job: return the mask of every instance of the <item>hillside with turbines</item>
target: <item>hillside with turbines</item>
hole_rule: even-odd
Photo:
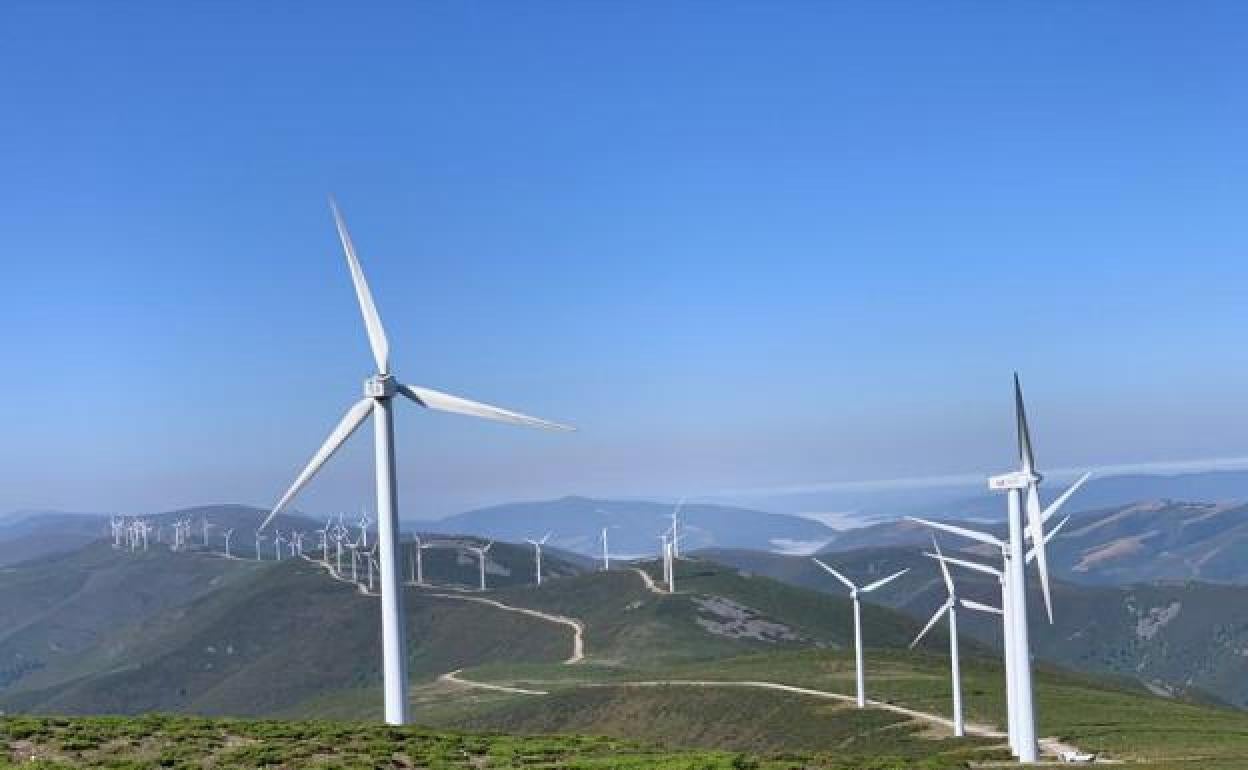
[[[811,767],[850,767],[873,756],[886,768],[920,760],[953,767],[970,759],[1001,758],[1002,670],[991,654],[991,639],[963,644],[969,738],[955,741],[948,733],[948,671],[939,630],[916,653],[907,650],[927,601],[923,579],[911,584],[909,574],[877,598],[907,611],[864,604],[869,696],[882,704],[862,712],[854,708],[851,604],[845,597],[785,583],[697,556],[677,561],[678,594],[666,593],[655,561],[593,572],[549,554],[549,576],[540,589],[532,584],[533,548],[500,542],[488,551],[489,591],[471,591],[477,565],[465,553],[426,551],[426,587],[406,587],[413,706],[419,723],[439,729],[607,735],[679,752],[689,750],[743,752],[761,757],[808,751]],[[335,578],[317,555],[259,562],[206,551],[129,550],[100,541],[61,557],[17,565],[0,574],[0,591],[22,600],[9,611],[31,620],[0,638],[0,659],[15,662],[0,693],[4,711],[69,714],[167,713],[298,718],[371,719],[380,716],[376,596],[359,585]],[[1126,757],[1181,755],[1122,729],[1098,730],[1104,712],[1168,714],[1173,724],[1215,724],[1226,739],[1197,753],[1211,762],[1248,743],[1248,716],[1182,699],[1162,699],[1123,681],[1092,679],[1045,668],[1038,673],[1042,734],[1051,750],[1066,744]],[[845,567],[856,575],[870,575],[907,565],[900,552],[880,550]],[[1182,728],[1172,741],[1190,755],[1198,741],[1193,728]]]

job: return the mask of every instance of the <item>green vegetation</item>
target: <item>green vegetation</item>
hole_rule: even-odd
[[[933,759],[917,763],[903,758],[876,757],[865,763],[842,756],[809,754],[769,757],[718,751],[675,751],[638,743],[598,737],[566,736],[521,737],[341,723],[216,720],[186,717],[145,716],[128,718],[106,717],[61,718],[51,717],[0,718],[0,737],[7,749],[0,766],[45,770],[68,768],[98,768],[102,770],[137,770],[141,768],[240,770],[244,768],[365,770],[378,767],[446,769],[457,768],[559,768],[589,770],[645,768],[655,770],[885,770],[954,768],[964,763]]]

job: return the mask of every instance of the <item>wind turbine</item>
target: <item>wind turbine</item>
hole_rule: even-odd
[[[857,708],[865,708],[864,666],[861,626],[861,608],[860,595],[874,591],[908,572],[908,567],[889,576],[873,582],[861,588],[837,571],[816,558],[811,557],[813,561],[824,570],[831,574],[850,589],[853,606],[856,672],[857,696]]]
[[[228,558],[230,558],[230,540],[235,529],[231,528],[223,531],[224,545],[224,555]]]
[[[262,560],[262,556],[261,543],[265,538],[261,530],[257,529],[255,535],[255,557],[257,561]]]
[[[203,516],[201,521],[202,525],[202,531],[203,543],[206,549],[209,545],[208,534],[209,528],[215,525],[211,525],[206,515]]]
[[[275,552],[275,560],[280,562],[281,558],[282,546],[289,541],[281,534],[280,530],[275,530],[273,541]]]
[[[322,557],[321,559],[322,563],[328,563],[328,543],[332,522],[332,516],[328,517],[324,528],[315,530],[315,533],[319,535]]]
[[[552,533],[548,532],[539,540],[527,539],[527,541],[535,547],[535,571],[536,585],[540,587],[542,580],[542,570],[541,565],[542,551],[542,547],[547,541]]]
[[[972,610],[996,615],[1002,618],[1003,657],[1006,683],[1008,732],[1012,753],[1019,757],[1017,717],[1018,710],[1015,681],[1016,667],[1013,662],[1016,653],[1012,640],[1012,616],[1010,608],[1009,576],[1004,567],[1009,557],[1008,544],[985,533],[979,533],[952,525],[911,518],[932,527],[997,546],[1001,551],[1002,567],[998,569],[989,565],[949,556],[939,552],[924,554],[941,562],[988,574],[997,578],[1000,588],[1000,608],[963,598],[958,599],[962,606]],[[1052,540],[1071,518],[1067,516],[1045,535],[1045,544]],[[1054,505],[1055,509],[1087,479],[1086,474]],[[1036,549],[1034,544],[1024,559],[1029,563],[1034,559]]]
[[[678,502],[671,513],[672,553],[672,559],[678,559],[680,555],[679,546],[679,541],[681,537],[679,525],[679,515],[686,501],[686,497],[682,497]]]
[[[479,586],[481,591],[485,591],[487,587],[486,584],[486,555],[495,541],[489,541],[484,547],[478,546],[469,546],[468,548],[473,551],[478,555],[479,565]]]
[[[608,541],[608,532],[609,526],[604,526],[601,531],[602,558],[603,560],[603,571],[610,571],[610,559]]]
[[[389,344],[343,217],[331,197],[330,204],[345,254],[378,372],[364,383],[364,398],[351,407],[289,489],[277,503],[261,528],[284,508],[371,413],[374,419],[377,505],[380,548],[383,661],[386,723],[403,724],[408,722],[405,628],[398,551],[399,530],[394,448],[393,397],[399,394],[425,408],[545,429],[568,430],[564,426],[433,390],[399,383],[390,373]]]
[[[947,591],[947,599],[936,611],[910,645],[912,650],[940,619],[942,615],[947,616],[949,626],[954,735],[960,737],[964,736],[964,726],[962,708],[962,696],[960,680],[960,667],[958,646],[957,611],[958,598],[954,583],[934,535],[932,541],[935,554]]]
[[[1005,660],[1013,696],[1011,745],[1022,763],[1034,763],[1039,755],[1036,739],[1025,576],[1026,563],[1034,559],[1039,574],[1046,613],[1051,624],[1053,619],[1046,555],[1044,525],[1091,474],[1085,474],[1045,510],[1041,510],[1037,485],[1044,478],[1036,472],[1034,455],[1019,377],[1014,374],[1014,393],[1016,425],[1021,470],[991,477],[988,481],[990,490],[1007,491],[1008,540],[1004,541],[988,534],[950,525],[908,517],[920,523],[1000,547],[1003,554],[1004,596],[1002,609],[1003,622],[1007,624]],[[1025,542],[1028,538],[1033,542],[1032,553],[1028,554]],[[1027,520],[1024,528],[1024,495]]]

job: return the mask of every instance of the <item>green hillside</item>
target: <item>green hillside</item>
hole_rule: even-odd
[[[677,595],[650,587],[635,568],[549,578],[539,590],[529,583],[530,549],[499,542],[492,550],[491,589],[483,594],[444,586],[475,578],[475,558],[465,563],[450,550],[426,563],[426,575],[440,587],[407,587],[413,701],[417,718],[429,728],[597,734],[657,744],[664,750],[732,750],[772,757],[800,752],[809,767],[905,767],[920,761],[955,766],[967,760],[1002,758],[1002,740],[990,731],[956,741],[939,719],[950,708],[946,661],[941,653],[906,651],[916,621],[887,608],[865,605],[869,696],[924,712],[929,717],[875,707],[862,713],[845,702],[853,689],[850,602],[844,597],[801,588],[699,559],[679,562]],[[367,720],[380,717],[379,624],[377,598],[333,577],[319,562],[227,560],[207,553],[121,552],[100,544],[46,565],[27,565],[5,572],[18,612],[35,613],[0,640],[0,649],[42,659],[40,667],[15,677],[0,690],[0,707],[6,711],[72,714],[171,712],[188,714]],[[1237,712],[1169,701],[1103,681],[1044,671],[1039,677],[1041,733],[1125,759],[1199,757],[1208,767],[1248,753],[1248,718]],[[988,726],[1003,722],[1000,665],[966,644],[965,681],[968,714]],[[653,761],[730,762],[731,758],[674,759],[651,753]],[[582,629],[584,659],[571,665],[577,630]],[[65,628],[90,627],[73,648]],[[867,575],[874,568],[864,562],[850,567]],[[74,733],[83,721],[57,727]],[[642,564],[654,580],[658,565]],[[53,641],[69,651],[53,656]],[[557,571],[577,571],[554,560]]]
[[[1192,582],[1121,586],[1088,586],[1057,580],[1053,582],[1055,622],[1050,626],[1043,612],[1038,586],[1033,577],[1029,585],[1033,650],[1038,658],[1082,671],[1130,678],[1157,692],[1200,699],[1211,697],[1242,707],[1248,706],[1248,590],[1245,586]],[[896,582],[896,590],[872,598],[919,619],[928,617],[946,594],[934,565],[916,549],[880,548],[829,554],[826,559],[856,574],[910,566],[911,572]],[[796,586],[807,586],[841,595],[845,590],[807,558],[748,551],[714,551],[706,554],[753,574],[767,575]],[[958,569],[955,573],[961,594],[997,605],[1000,590],[993,577]],[[999,646],[1000,628],[997,618],[966,611],[959,616],[965,633],[990,646]],[[938,631],[924,646],[937,650],[946,642]]]

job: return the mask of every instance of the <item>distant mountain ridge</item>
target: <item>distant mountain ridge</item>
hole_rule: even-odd
[[[405,527],[449,534],[468,534],[520,542],[552,532],[551,544],[589,557],[601,554],[601,529],[607,527],[611,552],[624,556],[658,553],[660,545],[659,536],[669,525],[674,504],[646,501],[623,501],[570,496],[554,500],[502,504],[454,515],[438,521],[405,522]],[[812,519],[724,505],[689,503],[682,507],[683,548],[730,547],[762,548],[780,551],[813,551],[837,537],[837,531]]]

